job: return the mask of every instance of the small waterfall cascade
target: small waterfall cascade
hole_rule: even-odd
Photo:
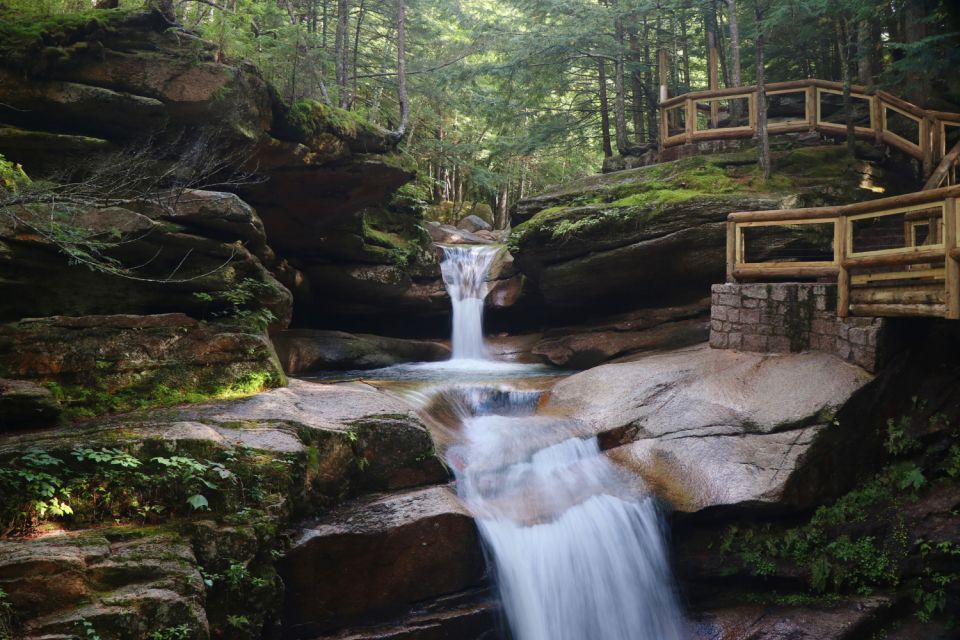
[[[452,347],[452,360],[488,360],[489,356],[483,341],[482,320],[484,301],[489,289],[486,279],[500,247],[493,245],[455,245],[442,247],[443,253],[441,268],[443,279],[451,300],[453,312]]]
[[[407,397],[418,404],[456,477],[458,494],[475,517],[512,640],[680,640],[688,636],[668,562],[666,529],[658,505],[643,481],[604,455],[594,434],[580,422],[566,417],[538,413],[543,387],[539,381],[519,383],[520,368],[527,367],[536,375],[550,375],[540,366],[495,362],[484,347],[482,321],[488,274],[499,249],[495,246],[443,246],[442,274],[453,305],[452,360],[437,365],[447,378],[430,378],[431,386],[409,391]]]
[[[540,392],[499,387],[448,387],[432,398],[429,412],[442,419],[456,435],[445,453],[456,473],[458,493],[476,517],[510,632],[514,640],[680,640],[687,636],[670,570],[662,514],[640,480],[602,455],[596,437],[583,437],[581,424],[561,417],[535,414]]]

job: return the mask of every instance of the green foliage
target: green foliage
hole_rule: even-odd
[[[922,564],[921,575],[913,582],[912,597],[916,607],[915,615],[920,622],[929,622],[934,615],[945,612],[948,604],[948,591],[960,584],[960,574],[941,571],[931,565],[931,555],[936,554],[941,564],[944,559],[951,559],[960,557],[960,544],[950,541],[935,543],[921,538],[916,541],[916,545]]]
[[[93,624],[89,621],[85,619],[82,619],[77,623],[85,640],[102,640],[102,639],[97,632]]]
[[[161,630],[154,631],[148,636],[148,640],[188,640],[193,637],[193,630],[189,625],[184,624],[173,627],[168,627]]]
[[[115,521],[151,523],[201,510],[220,512],[229,509],[260,508],[286,489],[289,474],[283,461],[266,459],[244,448],[216,452],[210,459],[184,454],[150,455],[150,451],[165,447],[164,443],[147,441],[134,450],[123,447],[76,447],[65,456],[34,447],[5,461],[0,470],[0,537],[28,532],[45,522],[57,520],[74,525]]]
[[[890,528],[890,535],[884,538],[856,533],[877,513],[887,513],[895,519],[897,501],[911,494],[915,488],[904,478],[911,478],[912,471],[893,465],[857,489],[846,494],[831,505],[820,507],[806,524],[777,530],[770,525],[744,528],[728,527],[721,540],[720,551],[722,556],[735,559],[755,576],[773,575],[779,563],[790,563],[802,568],[812,592],[819,594],[851,591],[866,595],[879,588],[898,586],[900,580],[898,564],[908,551],[901,524]]]
[[[0,189],[12,192],[16,192],[21,185],[30,183],[30,180],[23,168],[20,164],[13,163],[0,154]]]
[[[270,290],[270,284],[248,277],[240,280],[228,289],[213,293],[205,292],[196,292],[192,295],[199,301],[212,304],[213,310],[208,313],[211,317],[233,322],[257,332],[262,332],[273,322],[277,319],[270,309],[257,303],[259,296]]]
[[[14,609],[12,603],[9,602],[7,593],[2,589],[0,589],[0,640],[14,640]]]

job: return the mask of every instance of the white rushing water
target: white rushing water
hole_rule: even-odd
[[[499,248],[491,245],[455,245],[442,247],[444,255],[441,264],[442,275],[451,300],[453,313],[452,344],[452,359],[457,360],[486,360],[489,356],[483,341],[482,320],[484,300],[489,290],[486,280],[491,266]]]
[[[542,392],[507,384],[517,373],[501,367],[536,367],[492,361],[483,343],[482,318],[489,269],[496,254],[496,247],[444,246],[443,274],[453,305],[453,359],[447,363],[411,365],[438,371],[443,377],[424,376],[429,386],[413,393],[441,435],[447,460],[455,470],[459,495],[476,517],[511,637],[515,640],[679,640],[687,636],[670,569],[662,515],[642,480],[611,462],[600,450],[597,439],[581,423],[563,417],[536,414]]]

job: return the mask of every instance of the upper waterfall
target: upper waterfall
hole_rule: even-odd
[[[482,319],[484,306],[484,300],[489,290],[487,279],[492,264],[499,250],[496,245],[459,245],[455,246],[442,246],[444,256],[441,265],[443,279],[451,300],[453,315],[452,340],[452,360],[488,360],[489,355],[484,344]]]

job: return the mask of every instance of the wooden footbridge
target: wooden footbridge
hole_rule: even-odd
[[[830,281],[838,284],[837,316],[918,316],[960,319],[960,187],[957,180],[960,163],[960,114],[926,110],[885,92],[868,93],[864,87],[852,86],[854,135],[891,146],[920,162],[927,180],[923,190],[909,194],[832,207],[740,212],[729,214],[727,226],[727,282],[806,280]],[[713,140],[749,137],[756,135],[757,87],[739,87],[684,94],[661,102],[661,138],[663,147]],[[848,129],[842,84],[814,79],[766,85],[770,134],[810,131],[844,136]]]

